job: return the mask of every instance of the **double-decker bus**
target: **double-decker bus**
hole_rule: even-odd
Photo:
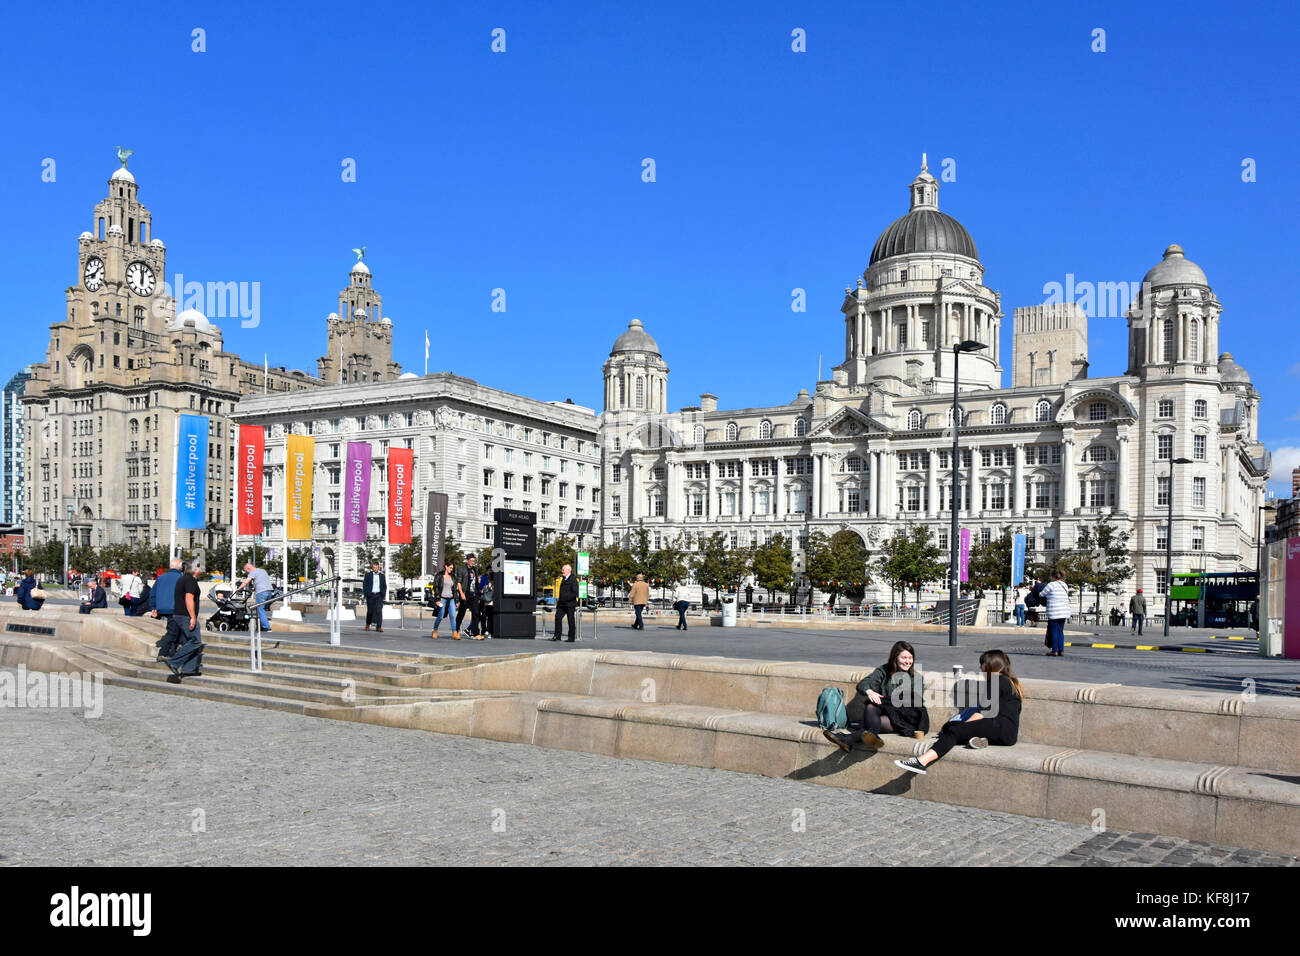
[[[1219,573],[1185,572],[1173,574],[1169,596],[1172,609],[1171,625],[1193,627],[1227,627],[1252,628],[1256,626],[1257,602],[1259,593],[1258,573],[1240,571]]]

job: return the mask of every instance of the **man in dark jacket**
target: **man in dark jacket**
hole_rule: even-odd
[[[567,616],[569,633],[567,642],[574,642],[576,638],[575,611],[578,599],[578,584],[570,565],[566,564],[562,568],[562,580],[557,594],[554,636],[549,640],[556,641],[561,641],[563,628],[562,624],[563,618]]]
[[[456,628],[457,632],[461,632],[461,623],[468,610],[470,617],[470,626],[464,633],[474,636],[478,634],[479,616],[479,571],[476,565],[476,556],[471,554],[466,557],[466,566],[459,576],[460,587],[463,592],[463,598],[457,609]]]
[[[164,635],[156,644],[158,650],[157,659],[161,661],[175,653],[180,641],[180,632],[173,619],[176,586],[182,576],[180,570],[182,563],[180,558],[171,558],[170,569],[158,577],[150,591],[148,607],[152,617],[165,620],[166,626]]]
[[[31,572],[27,570],[24,577],[18,586],[15,594],[16,602],[25,610],[39,609],[40,605],[31,596],[31,592],[37,587],[37,583]]]
[[[93,583],[89,600],[81,602],[79,610],[81,614],[88,614],[95,609],[107,609],[107,594],[105,590],[101,585],[100,581],[96,578]]]
[[[363,582],[363,592],[367,607],[365,630],[369,630],[372,623],[376,626],[377,632],[382,634],[383,609],[387,591],[386,576],[380,570],[380,562],[376,559],[372,564],[372,570],[365,575]]]

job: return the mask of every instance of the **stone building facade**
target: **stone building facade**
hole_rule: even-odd
[[[62,537],[94,546],[113,542],[168,543],[172,502],[173,445],[179,413],[206,414],[210,419],[208,529],[177,535],[182,547],[209,547],[229,526],[234,462],[234,432],[230,413],[243,395],[267,392],[282,396],[320,387],[322,380],[305,372],[245,361],[224,349],[222,330],[195,307],[179,311],[166,281],[166,246],[153,234],[151,211],[140,202],[135,177],[123,164],[108,180],[109,195],[93,207],[91,228],[78,238],[76,281],[65,290],[64,315],[51,325],[45,361],[32,366],[23,397],[26,500],[25,533],[29,544]],[[379,298],[373,293],[374,319],[354,317],[349,328],[353,344],[344,350],[353,367],[394,378],[399,370],[391,363],[391,326],[377,313]],[[339,354],[333,323],[328,341],[333,355]],[[385,330],[378,336],[356,331],[371,325]]]
[[[331,571],[338,537],[342,474],[349,440],[370,442],[373,461],[367,537],[385,539],[388,498],[386,462],[388,448],[413,448],[414,472],[412,534],[423,535],[427,492],[448,494],[447,529],[464,549],[477,551],[491,544],[494,508],[520,509],[537,513],[539,544],[566,531],[572,519],[598,517],[602,496],[599,427],[596,411],[566,402],[539,401],[491,388],[470,379],[443,372],[420,377],[408,372],[393,382],[334,386],[282,396],[249,395],[240,402],[233,420],[266,428],[262,546],[279,548],[283,537],[286,434],[311,435],[315,440],[312,511],[313,539]],[[359,574],[357,548],[346,547],[342,554],[341,573],[352,578]],[[250,539],[238,537],[237,548],[250,547]]]
[[[1174,569],[1234,570],[1255,568],[1256,512],[1270,470],[1269,454],[1258,440],[1259,394],[1229,353],[1218,354],[1220,306],[1203,271],[1173,245],[1151,270],[1128,313],[1129,363],[1123,374],[1089,377],[1086,318],[1072,305],[1017,310],[1017,381],[1005,388],[999,363],[1001,296],[984,285],[984,268],[968,230],[938,209],[938,182],[924,169],[909,186],[910,210],[881,233],[863,275],[844,294],[845,360],[813,390],[771,406],[723,410],[712,393],[676,412],[667,411],[667,366],[658,344],[637,320],[618,338],[604,366],[605,537],[619,542],[639,524],[661,541],[680,536],[690,550],[705,536],[721,529],[733,545],[759,544],[782,532],[795,543],[797,567],[809,531],[851,529],[874,551],[903,523],[924,523],[947,548],[953,491],[951,449],[954,343],[974,340],[986,348],[960,356],[958,391],[962,415],[959,517],[978,542],[999,534],[1005,525],[1029,534],[1030,561],[1051,561],[1104,513],[1130,533],[1136,572],[1125,588],[1163,593],[1169,495],[1173,496]],[[1175,468],[1171,488],[1169,459],[1186,457],[1193,463]]]

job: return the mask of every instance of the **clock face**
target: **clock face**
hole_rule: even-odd
[[[127,282],[132,291],[139,295],[150,295],[155,289],[155,277],[150,267],[143,262],[137,261],[129,265],[126,272]]]
[[[92,257],[86,261],[83,277],[83,283],[86,289],[93,292],[102,288],[105,272],[104,262],[99,257]]]

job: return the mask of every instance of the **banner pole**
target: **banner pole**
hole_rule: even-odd
[[[169,547],[169,562],[176,557],[177,521],[177,513],[179,490],[179,466],[178,462],[179,446],[180,411],[177,407],[174,422],[174,435],[172,459],[173,470],[173,487],[170,528]]]

